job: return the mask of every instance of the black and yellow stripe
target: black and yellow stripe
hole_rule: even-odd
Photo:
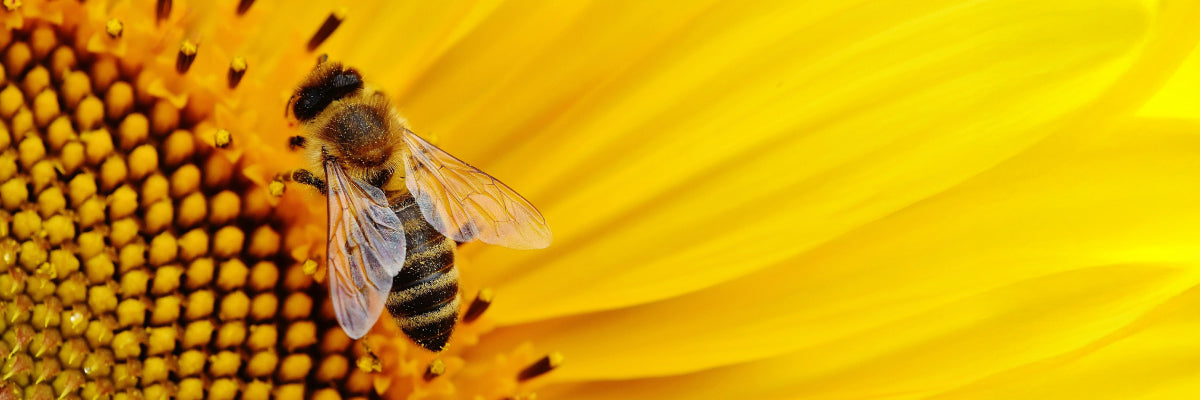
[[[454,264],[456,243],[442,235],[433,227],[425,221],[418,206],[411,195],[406,194],[391,201],[392,208],[402,222],[406,237],[407,253],[403,269],[395,278],[385,306],[404,333],[421,346],[432,351],[439,351],[444,348],[457,321],[460,302],[458,287],[458,272]]]

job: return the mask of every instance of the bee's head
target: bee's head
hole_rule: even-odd
[[[284,113],[291,112],[301,123],[309,121],[316,117],[333,102],[355,93],[363,89],[363,79],[358,72],[350,68],[343,68],[341,64],[334,62],[323,62],[316,67],[303,82],[290,99]]]

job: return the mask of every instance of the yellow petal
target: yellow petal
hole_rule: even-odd
[[[1033,364],[984,379],[937,397],[939,399],[970,399],[983,397],[1002,398],[1006,397],[1049,398],[1085,397],[1091,399],[1126,399],[1130,398],[1161,399],[1194,398],[1200,394],[1200,387],[1194,378],[1194,366],[1200,355],[1200,347],[1194,339],[1199,333],[1200,288],[1193,287],[1163,303],[1126,329],[1118,331],[1095,344],[1042,363]]]
[[[1126,324],[1140,324],[1138,317],[1196,282],[1194,274],[1188,279],[1180,266],[1144,264],[1094,267],[1042,277],[964,299],[908,318],[785,356],[686,375],[628,381],[555,386],[542,392],[548,397],[580,399],[598,398],[664,398],[715,399],[736,397],[830,399],[853,398],[937,398],[949,392],[949,398],[1052,398],[1073,391],[1077,396],[1090,379],[1057,383],[1041,374],[1070,374],[1057,368],[1107,346],[1127,333]],[[1122,361],[1108,363],[1114,371],[1103,380],[1109,386],[1137,387],[1144,376],[1131,372],[1131,367]],[[1045,394],[1034,396],[1018,389],[1007,395],[995,395],[997,384]],[[1083,398],[1129,398],[1088,395]],[[1166,343],[1180,343],[1178,336]]]
[[[1139,110],[1139,115],[1147,117],[1200,119],[1200,65],[1200,47],[1195,47],[1185,62],[1158,93]]]
[[[555,231],[556,243],[546,251],[522,253],[488,247],[464,247],[467,258],[488,260],[463,275],[469,286],[484,283],[497,287],[498,300],[491,315],[505,324],[639,304],[691,292],[771,266],[946,189],[1020,152],[1047,134],[1049,125],[1096,99],[1128,66],[1147,32],[1149,13],[1140,2],[1053,2],[1014,1],[959,4],[901,2],[860,6],[830,3],[746,6],[720,4],[696,13],[683,23],[642,24],[620,18],[631,11],[596,5],[586,15],[622,26],[623,30],[573,32],[552,38],[485,29],[486,35],[464,37],[462,46],[534,46],[549,61],[508,66],[497,56],[480,57],[480,69],[440,72],[426,78],[410,96],[413,106],[446,109],[455,101],[465,104],[461,114],[441,115],[411,106],[405,112],[429,131],[442,135],[444,147],[503,179],[540,205]],[[566,80],[564,70],[579,69],[594,80]],[[484,99],[463,97],[475,87]]]
[[[1196,181],[1200,155],[1200,124],[1143,120],[1123,127],[1098,143],[1059,142],[1043,145],[959,186],[842,237],[791,261],[700,292],[648,305],[501,328],[488,338],[481,351],[527,340],[571,355],[571,361],[550,379],[569,381],[693,374],[615,384],[632,399],[673,392],[680,398],[723,398],[719,382],[740,382],[740,393],[770,397],[783,393],[809,398],[878,397],[888,395],[924,396],[949,391],[1007,371],[1088,353],[1154,323],[1150,312],[1200,283],[1197,242],[1200,238],[1200,195],[1187,182]],[[611,388],[595,383],[584,387],[600,399]]]

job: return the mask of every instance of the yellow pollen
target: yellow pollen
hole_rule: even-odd
[[[8,11],[15,11],[19,9],[23,4],[21,0],[4,0],[3,3],[4,8]]]
[[[105,27],[106,31],[110,37],[114,38],[118,38],[122,35],[123,31],[123,23],[115,18],[107,20]]]
[[[286,185],[282,181],[277,179],[272,181],[268,184],[268,189],[270,194],[275,197],[279,197],[283,195],[286,189]]]
[[[248,68],[248,64],[245,58],[240,56],[237,56],[232,59],[227,76],[227,84],[229,88],[236,88],[244,76],[246,71]]]
[[[308,259],[310,260],[305,260],[302,267],[303,271],[306,275],[314,275],[317,271],[318,264],[314,260]]]
[[[243,72],[249,67],[245,58],[240,56],[237,56],[232,59],[230,68],[235,71],[239,72]]]
[[[373,355],[368,354],[363,356],[359,357],[356,362],[356,366],[362,371],[367,372],[379,372],[382,368],[382,364],[380,360]]]
[[[446,366],[444,362],[440,359],[434,359],[428,366],[423,376],[426,381],[432,380],[442,375],[446,372]]]
[[[229,146],[232,142],[232,137],[231,133],[227,130],[223,129],[219,129],[214,136],[215,144],[218,148],[224,148]]]

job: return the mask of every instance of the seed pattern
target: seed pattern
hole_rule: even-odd
[[[314,395],[321,398],[367,396],[372,385],[341,385],[353,373],[370,382],[372,373],[359,371],[348,362],[357,356],[347,338],[334,338],[347,346],[318,346],[317,339],[341,334],[319,310],[324,293],[303,270],[304,261],[287,256],[281,232],[289,226],[272,213],[275,197],[234,173],[237,166],[221,153],[237,146],[230,131],[212,129],[212,122],[190,122],[169,102],[144,93],[136,75],[126,74],[112,57],[80,52],[51,26],[40,26],[28,31],[13,31],[3,47],[4,86],[0,96],[0,188],[0,358],[0,398],[160,398],[171,395],[178,398],[245,399]],[[199,139],[202,129],[211,129],[215,144]]]
[[[382,323],[360,341],[350,340],[337,325],[322,279],[324,243],[322,202],[308,188],[294,187],[277,177],[292,166],[277,159],[294,131],[271,119],[239,119],[237,107],[264,117],[282,113],[255,107],[270,102],[262,94],[281,92],[279,83],[264,85],[263,76],[288,76],[279,70],[315,60],[322,44],[349,17],[345,9],[334,10],[324,23],[314,19],[309,43],[283,44],[284,64],[229,50],[255,35],[253,24],[241,24],[238,35],[162,43],[164,31],[178,33],[188,17],[202,14],[182,3],[158,1],[134,13],[94,6],[95,2],[31,1],[13,5],[8,27],[0,30],[0,143],[0,399],[134,399],[397,398],[420,399],[475,398],[531,398],[545,375],[564,362],[561,354],[540,352],[530,342],[509,350],[476,345],[494,326],[485,313],[494,296],[491,290],[468,287],[464,294],[476,292],[446,351],[434,355],[411,343],[392,323]],[[271,9],[242,0],[236,12],[220,13],[222,26],[251,20]],[[272,71],[250,70],[247,57],[259,65],[276,65]],[[468,271],[470,260],[460,259],[458,265]],[[214,53],[229,58],[212,63]]]

